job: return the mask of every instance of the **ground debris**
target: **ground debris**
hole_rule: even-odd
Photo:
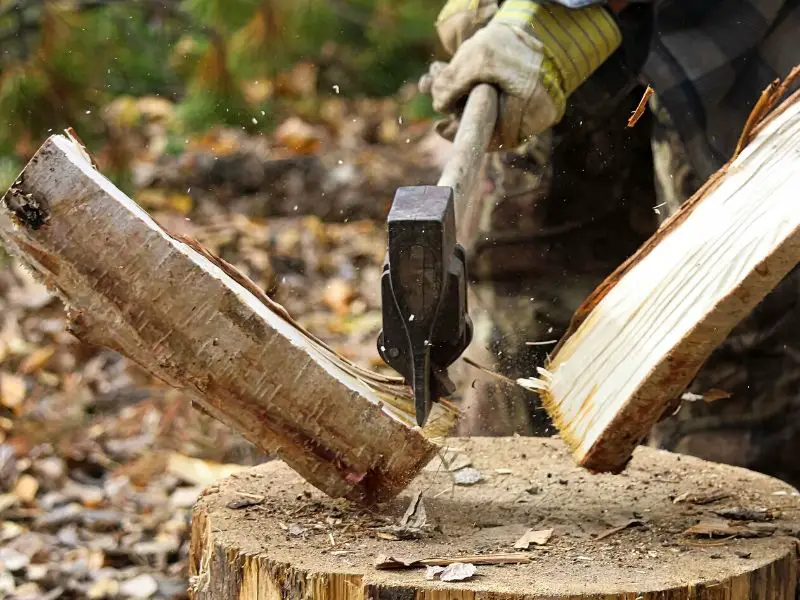
[[[531,544],[538,545],[545,545],[550,539],[553,533],[553,529],[538,530],[528,529],[514,544],[514,549],[527,550]]]
[[[677,504],[684,502],[699,505],[704,505],[713,503],[730,497],[730,493],[719,490],[713,490],[715,491],[703,492],[685,492],[674,498],[673,503]]]
[[[639,519],[632,519],[618,526],[612,527],[598,534],[595,538],[597,541],[605,539],[614,535],[630,527],[640,526],[645,525],[643,521]]]
[[[724,519],[704,519],[684,531],[684,535],[698,537],[721,538],[745,538],[768,537],[774,534],[778,527],[765,523],[755,523],[751,524],[731,522]]]
[[[750,508],[737,506],[713,510],[712,512],[716,515],[723,518],[742,521],[764,522],[776,519],[780,514],[776,511],[764,508]]]
[[[470,467],[466,467],[455,472],[453,477],[455,485],[468,486],[477,484],[483,481],[483,477],[479,470]]]
[[[422,559],[399,559],[394,557],[382,555],[377,557],[374,564],[375,569],[409,569],[433,566],[445,567],[453,563],[469,563],[476,565],[527,564],[531,562],[530,555],[523,553],[501,553],[499,554],[480,554],[455,557],[434,557]]]

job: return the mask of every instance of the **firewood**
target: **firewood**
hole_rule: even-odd
[[[0,202],[0,236],[8,252],[27,265],[44,284],[58,293],[68,308],[71,331],[85,342],[115,350],[174,387],[187,391],[202,410],[231,427],[264,451],[282,459],[308,481],[330,495],[369,504],[390,498],[402,490],[435,454],[457,418],[457,410],[448,402],[438,402],[424,430],[415,426],[412,394],[399,378],[378,375],[347,361],[298,325],[285,310],[240,273],[190,239],[172,236],[95,168],[84,150],[66,137],[55,134],[44,143]]]
[[[742,136],[741,151],[716,174],[633,255],[603,282],[578,309],[567,332],[538,376],[518,382],[539,392],[549,413],[572,450],[577,462],[592,471],[621,472],[633,451],[687,386],[717,346],[800,261],[800,107],[799,91],[774,108],[791,80],[800,74],[798,67],[783,84],[776,82],[764,93]]]

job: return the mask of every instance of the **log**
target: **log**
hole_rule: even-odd
[[[639,250],[604,281],[583,303],[539,376],[520,380],[519,384],[539,391],[547,410],[581,466],[595,472],[620,472],[634,449],[681,394],[717,346],[800,261],[800,99],[798,91],[778,106],[777,101],[800,73],[799,67],[780,86],[777,82],[765,91],[744,131],[738,154],[689,199]]]
[[[274,600],[287,597],[314,600],[515,600],[599,600],[794,600],[798,577],[796,541],[791,535],[796,527],[797,491],[778,480],[745,470],[644,447],[637,449],[626,473],[591,475],[573,463],[565,443],[555,438],[452,438],[448,454],[463,464],[469,460],[484,480],[471,486],[452,485],[452,473],[431,463],[410,487],[378,510],[368,511],[322,496],[278,460],[236,474],[209,487],[194,506],[190,552],[190,599],[195,600]],[[448,565],[458,561],[475,565],[476,574],[462,581],[426,580],[427,565]],[[525,550],[519,539],[533,540]]]
[[[369,504],[394,497],[435,455],[458,414],[450,403],[438,402],[424,430],[415,426],[412,394],[400,378],[380,376],[348,362],[300,327],[283,309],[234,268],[209,253],[191,239],[172,236],[95,169],[79,143],[58,134],[46,140],[0,203],[0,236],[7,250],[59,295],[69,308],[70,331],[85,342],[117,351],[167,383],[192,394],[199,408],[234,429],[264,452],[280,457],[303,477],[329,495]]]

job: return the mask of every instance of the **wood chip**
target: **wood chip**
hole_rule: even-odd
[[[718,516],[726,519],[761,522],[769,521],[773,520],[779,516],[779,512],[762,508],[729,507],[712,511]]]
[[[605,539],[622,531],[630,527],[639,526],[644,525],[643,521],[636,519],[632,519],[621,525],[610,528],[602,532],[596,536],[595,541]]]
[[[472,563],[453,563],[446,566],[439,576],[441,581],[460,581],[468,579],[472,577],[476,574],[477,570],[476,566]]]
[[[654,90],[649,84],[644,92],[642,97],[630,117],[627,123],[627,127],[630,128],[634,127],[644,114],[648,100],[654,94]]]
[[[381,555],[377,557],[374,565],[375,569],[386,570],[409,569],[431,566],[440,566],[445,567],[453,563],[469,563],[476,565],[527,564],[531,562],[530,556],[524,553],[500,553],[496,554],[468,555],[457,557],[436,557],[421,559],[399,559],[391,556]]]
[[[771,536],[776,530],[775,526],[762,527],[767,524],[753,524],[763,526],[759,527],[745,524],[731,523],[723,519],[705,519],[684,531],[684,535],[697,537],[724,538],[744,538],[767,537]]]
[[[483,481],[483,476],[479,471],[470,467],[468,467],[463,469],[456,471],[454,475],[454,481],[456,485],[467,486],[474,485]]]
[[[523,550],[528,549],[531,544],[539,545],[539,546],[547,544],[553,533],[553,529],[537,530],[529,529],[514,543],[514,548]]]
[[[702,493],[686,492],[676,497],[672,502],[676,504],[684,502],[699,505],[709,504],[730,497],[729,493],[717,490],[715,491]]]

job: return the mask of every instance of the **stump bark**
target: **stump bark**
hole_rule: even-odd
[[[577,599],[671,600],[675,599],[786,600],[795,598],[798,574],[795,532],[800,498],[793,488],[775,479],[741,469],[643,447],[638,448],[624,474],[592,474],[575,465],[565,444],[556,438],[452,438],[444,456],[446,463],[436,460],[397,498],[370,510],[324,496],[278,460],[227,478],[207,489],[193,510],[190,596],[195,600],[271,600],[281,598],[305,598],[314,600]],[[473,561],[478,572],[467,580],[453,582],[426,578],[426,567],[376,568],[376,562],[389,558],[433,564]],[[528,531],[544,531],[529,549],[515,549],[515,543]],[[475,480],[465,469],[475,469],[483,479],[468,486],[453,483]],[[402,516],[412,504],[418,507],[402,527]],[[486,566],[479,561],[500,561],[508,564]]]

